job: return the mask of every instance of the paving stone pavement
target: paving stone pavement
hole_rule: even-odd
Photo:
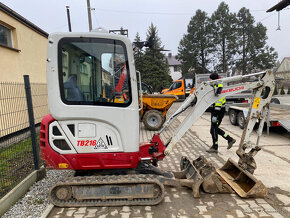
[[[68,217],[81,218],[93,217],[106,218],[112,217],[131,218],[144,217],[149,218],[153,217],[162,218],[168,217],[172,218],[201,217],[207,218],[214,217],[223,217],[227,218],[238,217],[248,217],[252,218],[259,217],[276,217],[274,218],[284,217],[275,209],[263,199],[241,199],[237,194],[209,194],[201,192],[201,198],[197,199],[193,197],[191,189],[166,187],[166,194],[163,202],[156,206],[130,206],[116,207],[62,208],[54,208],[49,217],[58,218],[64,218]],[[175,171],[179,170],[179,163],[181,156],[186,156],[190,159],[195,159],[201,155],[203,155],[217,167],[221,167],[224,163],[223,159],[214,154],[209,154],[205,151],[209,147],[191,131],[189,130],[180,141],[175,148],[172,153],[159,163],[160,167],[165,170],[171,170]],[[173,133],[180,122],[176,119],[169,129],[164,132],[162,136],[164,143]],[[142,123],[140,134],[140,141],[149,141],[154,132],[145,130]],[[172,108],[174,109],[169,112],[168,117],[176,109],[179,103]]]

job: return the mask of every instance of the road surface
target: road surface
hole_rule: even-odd
[[[201,198],[197,199],[193,198],[192,191],[186,188],[181,189],[166,187],[166,194],[163,202],[156,206],[93,207],[88,208],[84,207],[78,208],[53,208],[48,217],[58,218],[63,217],[73,217],[77,218],[92,217],[108,218],[111,217],[145,217],[149,218],[154,217],[160,218],[175,217],[202,217],[206,218],[215,217],[223,217],[227,218],[238,217],[290,217],[290,185],[289,181],[290,175],[290,141],[287,134],[282,135],[278,133],[271,132],[269,136],[264,134],[261,140],[262,151],[256,156],[256,160],[258,168],[255,172],[255,176],[263,182],[269,189],[269,195],[264,199],[242,199],[235,194],[209,194],[201,192]],[[179,142],[170,156],[166,157],[163,162],[158,163],[160,167],[166,170],[179,170],[179,161],[181,156],[187,156],[191,159],[195,159],[201,155],[203,155],[217,167],[221,167],[229,157],[237,161],[237,155],[235,154],[242,131],[239,127],[232,126],[229,121],[228,116],[225,117],[221,127],[233,137],[237,139],[237,142],[231,150],[226,150],[227,143],[224,139],[220,137],[219,142],[219,154],[209,154],[205,151],[211,146],[210,125],[210,113],[205,113],[192,127]],[[180,116],[166,132],[161,137],[165,140],[171,136],[178,125],[185,117],[186,114]],[[154,132],[147,131],[142,124],[140,134],[140,141],[146,141],[150,140]],[[169,113],[176,110],[181,103],[174,103]]]

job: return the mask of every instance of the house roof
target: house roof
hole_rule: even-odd
[[[290,57],[287,57],[283,58],[283,59],[281,63],[277,68],[275,73],[288,72],[290,72]]]
[[[2,11],[15,19],[26,26],[43,36],[47,38],[49,34],[34,24],[28,20],[26,19],[22,16],[8,7],[2,3],[0,1],[0,11]]]
[[[176,66],[181,65],[181,62],[176,59],[175,56],[171,55],[167,55],[169,56],[166,56],[168,63],[169,66]]]

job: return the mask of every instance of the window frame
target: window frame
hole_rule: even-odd
[[[2,44],[0,41],[0,45],[5,47],[14,49],[13,36],[12,31],[14,30],[10,27],[9,27],[6,25],[2,23],[0,23],[0,26],[2,26],[7,29],[8,29],[10,34],[11,46],[7,44]]]
[[[65,37],[61,39],[60,39],[58,43],[58,49],[57,47],[58,55],[57,59],[58,61],[58,69],[59,85],[59,89],[62,102],[67,105],[80,105],[101,106],[121,107],[124,108],[130,106],[132,102],[133,94],[131,86],[130,71],[130,69],[128,57],[127,48],[124,42],[120,40],[114,39],[99,38],[89,37]],[[95,43],[101,42],[108,43],[114,45],[120,45],[123,47],[126,60],[126,64],[127,76],[128,83],[129,97],[130,97],[128,102],[124,103],[104,102],[95,102],[73,101],[67,101],[65,97],[63,78],[62,57],[62,48],[65,43],[71,43],[74,42],[82,42],[86,43],[91,42],[97,42]]]

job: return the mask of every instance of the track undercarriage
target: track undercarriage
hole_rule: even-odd
[[[243,197],[262,197],[266,195],[267,190],[261,182],[254,179],[254,177],[240,169],[232,162],[227,162],[225,166],[218,170],[202,156],[198,158],[190,162],[188,158],[182,157],[180,164],[180,171],[176,172],[169,172],[163,171],[146,162],[140,163],[136,169],[131,169],[120,171],[104,171],[100,173],[88,176],[76,176],[60,181],[50,189],[49,197],[51,202],[55,205],[61,207],[105,206],[144,205],[154,205],[158,204],[163,200],[165,192],[164,186],[187,187],[193,190],[193,197],[200,197],[200,189],[207,193],[232,193],[236,192]]]

